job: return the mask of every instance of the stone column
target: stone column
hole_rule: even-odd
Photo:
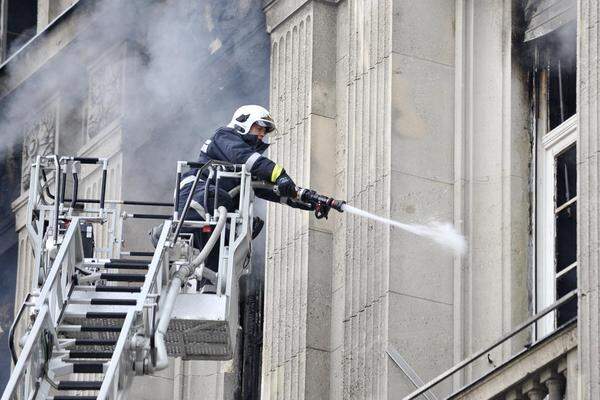
[[[528,277],[529,203],[528,193],[530,138],[527,128],[528,108],[526,71],[520,66],[512,36],[516,3],[509,0],[489,2],[473,0],[458,0],[456,4],[455,80],[454,95],[454,220],[467,236],[469,247],[464,257],[455,261],[453,306],[454,314],[454,363],[493,341],[525,319],[528,314]],[[496,366],[520,348],[526,338],[520,336],[490,354]],[[472,368],[476,375],[492,368],[492,362],[475,362]],[[457,386],[470,380],[464,382],[456,381]]]
[[[389,182],[390,139],[391,51],[391,18],[392,2],[388,0],[347,0],[339,3],[338,14],[337,83],[337,126],[338,130],[336,178],[339,196],[355,207],[380,215],[389,216],[390,211]],[[332,313],[332,399],[381,398],[387,398],[389,358],[386,353],[388,332],[388,305],[389,227],[346,213],[341,215],[334,234],[335,247]]]
[[[37,17],[37,31],[39,32],[46,28],[49,24],[65,10],[77,1],[75,0],[38,0]]]
[[[523,384],[522,391],[527,395],[529,400],[543,400],[547,393],[546,389],[538,382],[537,378],[531,378]]]
[[[600,390],[600,352],[598,351],[600,334],[600,277],[598,273],[600,255],[598,229],[600,222],[600,210],[599,153],[600,149],[599,134],[599,106],[598,101],[599,93],[598,82],[600,70],[598,63],[598,46],[600,35],[598,0],[579,0],[577,4],[578,12],[578,63],[577,67],[578,87],[577,101],[579,120],[579,136],[577,145],[578,177],[579,181],[578,194],[578,287],[580,291],[578,323],[579,336],[578,355],[578,364],[581,375],[580,387],[583,391],[582,398],[587,399],[596,398]]]
[[[545,387],[548,394],[548,400],[562,400],[563,398],[562,394],[564,391],[564,378],[560,375],[556,366],[553,366],[543,371],[540,375],[540,383]]]
[[[325,220],[317,220],[310,214],[271,203],[268,208],[267,223],[267,243],[265,311],[263,359],[262,398],[320,399],[329,397],[330,322],[332,257],[332,223]],[[298,185],[331,194],[334,189],[335,113],[335,94],[336,2],[312,1],[274,1],[266,4],[267,27],[271,35],[271,109],[279,131],[271,140],[270,157],[284,166]]]
[[[504,400],[526,400],[522,393],[521,392],[520,388],[516,389],[513,389],[508,392],[504,397]]]
[[[37,6],[37,32],[41,31],[48,25],[51,20],[50,11],[50,6],[51,0],[39,0]]]

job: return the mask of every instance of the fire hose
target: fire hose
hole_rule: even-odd
[[[153,371],[165,369],[168,365],[168,356],[165,342],[165,338],[176,299],[183,284],[193,272],[208,256],[212,249],[218,241],[221,232],[225,225],[227,217],[227,210],[222,206],[218,208],[219,216],[217,224],[208,241],[198,256],[188,265],[184,265],[176,272],[171,280],[154,338],[156,353],[154,366],[150,366]]]
[[[343,212],[346,201],[342,200],[338,200],[318,193],[314,190],[297,187],[296,190],[297,194],[295,199],[303,203],[311,205],[314,209],[316,219],[326,218],[327,220],[330,209],[334,209],[339,212]]]
[[[296,186],[296,195],[291,200],[309,206],[315,212],[315,216],[317,219],[326,218],[327,220],[330,209],[334,209],[339,212],[343,212],[346,201],[342,200],[338,200],[318,193],[314,190]],[[279,194],[277,188],[274,184],[263,181],[253,181],[251,185],[255,189],[263,189],[272,190],[277,194]],[[232,197],[239,195],[240,187],[238,186],[229,191],[229,195]]]

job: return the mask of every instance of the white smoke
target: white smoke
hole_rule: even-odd
[[[91,71],[117,48],[118,62],[124,66],[124,83],[120,126],[123,133],[123,170],[122,199],[172,201],[175,161],[180,160],[195,160],[205,139],[219,127],[227,124],[234,110],[244,103],[268,105],[269,44],[261,0],[79,0],[75,8],[57,22],[55,27],[36,38],[3,66],[0,73],[0,160],[19,150],[29,126],[50,104],[59,116],[58,126],[59,134],[58,154],[73,155],[85,144],[90,89],[89,84]],[[148,245],[144,229],[137,228],[126,233],[128,239],[140,235],[139,245]],[[264,260],[264,244],[256,242],[253,247],[256,263]],[[0,194],[0,203],[8,209],[13,198]],[[36,57],[29,54],[36,54],[45,60],[36,68]],[[73,40],[68,39],[69,32],[76,32]],[[4,270],[11,270],[16,267],[11,263]]]
[[[127,68],[124,95],[124,130],[129,144],[139,148],[151,139],[170,143],[180,141],[180,154],[195,159],[202,138],[211,134],[214,128],[226,124],[236,106],[249,102],[266,103],[268,90],[268,43],[260,0],[102,0],[92,1],[81,0],[75,10],[65,18],[78,18],[87,25],[76,27],[81,30],[75,39],[31,76],[19,84],[24,65],[28,62],[18,55],[3,67],[4,79],[8,82],[0,91],[0,122],[2,138],[1,151],[22,140],[28,121],[47,103],[58,96],[60,103],[61,152],[73,152],[83,144],[88,90],[88,72],[95,62],[120,43],[127,47],[127,53],[120,56]],[[16,86],[10,94],[2,91]],[[55,43],[46,43],[50,50]],[[36,41],[49,40],[39,36]],[[156,153],[146,157],[161,156]]]

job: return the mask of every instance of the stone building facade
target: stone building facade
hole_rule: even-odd
[[[302,185],[329,193],[362,209],[404,222],[451,221],[468,238],[468,251],[462,256],[451,255],[426,240],[343,213],[324,222],[275,207],[269,207],[262,398],[359,399],[402,398],[414,390],[411,368],[425,383],[504,336],[572,290],[579,289],[578,306],[574,299],[503,341],[430,389],[440,398],[554,399],[597,398],[599,377],[596,215],[597,180],[595,162],[597,1],[533,1],[269,0],[264,2],[271,42],[271,108],[281,126],[270,153],[290,169]]]
[[[427,240],[344,213],[323,220],[276,205],[268,205],[264,289],[264,325],[260,395],[264,399],[396,399],[413,392],[415,374],[425,383],[500,338],[575,288],[577,297],[490,349],[431,389],[438,398],[483,399],[595,399],[600,391],[598,228],[598,7],[598,0],[266,0],[262,2],[239,0],[229,15],[221,2],[208,0],[188,15],[206,29],[198,36],[207,59],[186,72],[209,74],[195,87],[193,101],[168,90],[185,88],[163,73],[175,67],[174,60],[196,49],[192,43],[160,41],[169,25],[123,31],[101,21],[111,21],[110,10],[96,9],[90,1],[38,0],[35,38],[15,53],[4,32],[2,48],[8,58],[0,69],[0,96],[4,117],[25,141],[22,152],[22,196],[13,203],[19,237],[19,262],[15,306],[21,303],[30,281],[21,219],[27,184],[25,166],[32,155],[53,151],[111,157],[114,196],[140,198],[149,183],[163,189],[165,200],[169,195],[169,172],[159,173],[145,165],[160,145],[165,165],[172,166],[183,148],[193,148],[198,139],[183,132],[220,125],[239,101],[265,103],[267,98],[279,129],[272,139],[270,157],[282,164],[299,185],[344,199],[356,207],[404,222],[450,221],[467,237],[468,251],[455,256]],[[230,365],[175,361],[163,375],[138,379],[131,398],[232,398]],[[127,246],[144,246],[143,228],[127,228]],[[11,0],[2,0],[3,19],[0,28],[6,30]],[[57,68],[74,79],[42,79]],[[98,29],[107,34],[96,45],[86,48],[86,34],[97,40]],[[86,189],[93,195],[95,179],[92,171]],[[166,112],[169,118],[147,121],[158,112]],[[238,31],[229,42],[220,30]],[[79,63],[60,64],[74,53]],[[171,57],[152,63],[155,54],[167,54]],[[182,142],[169,141],[162,133],[170,132]],[[154,99],[143,112],[137,112],[149,97]],[[159,100],[176,98],[175,106]],[[215,92],[221,105],[214,109]]]

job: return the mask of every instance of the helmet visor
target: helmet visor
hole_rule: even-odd
[[[260,126],[265,128],[267,133],[271,132],[276,129],[274,128],[276,127],[274,122],[266,119],[260,119],[255,122],[255,123]]]

